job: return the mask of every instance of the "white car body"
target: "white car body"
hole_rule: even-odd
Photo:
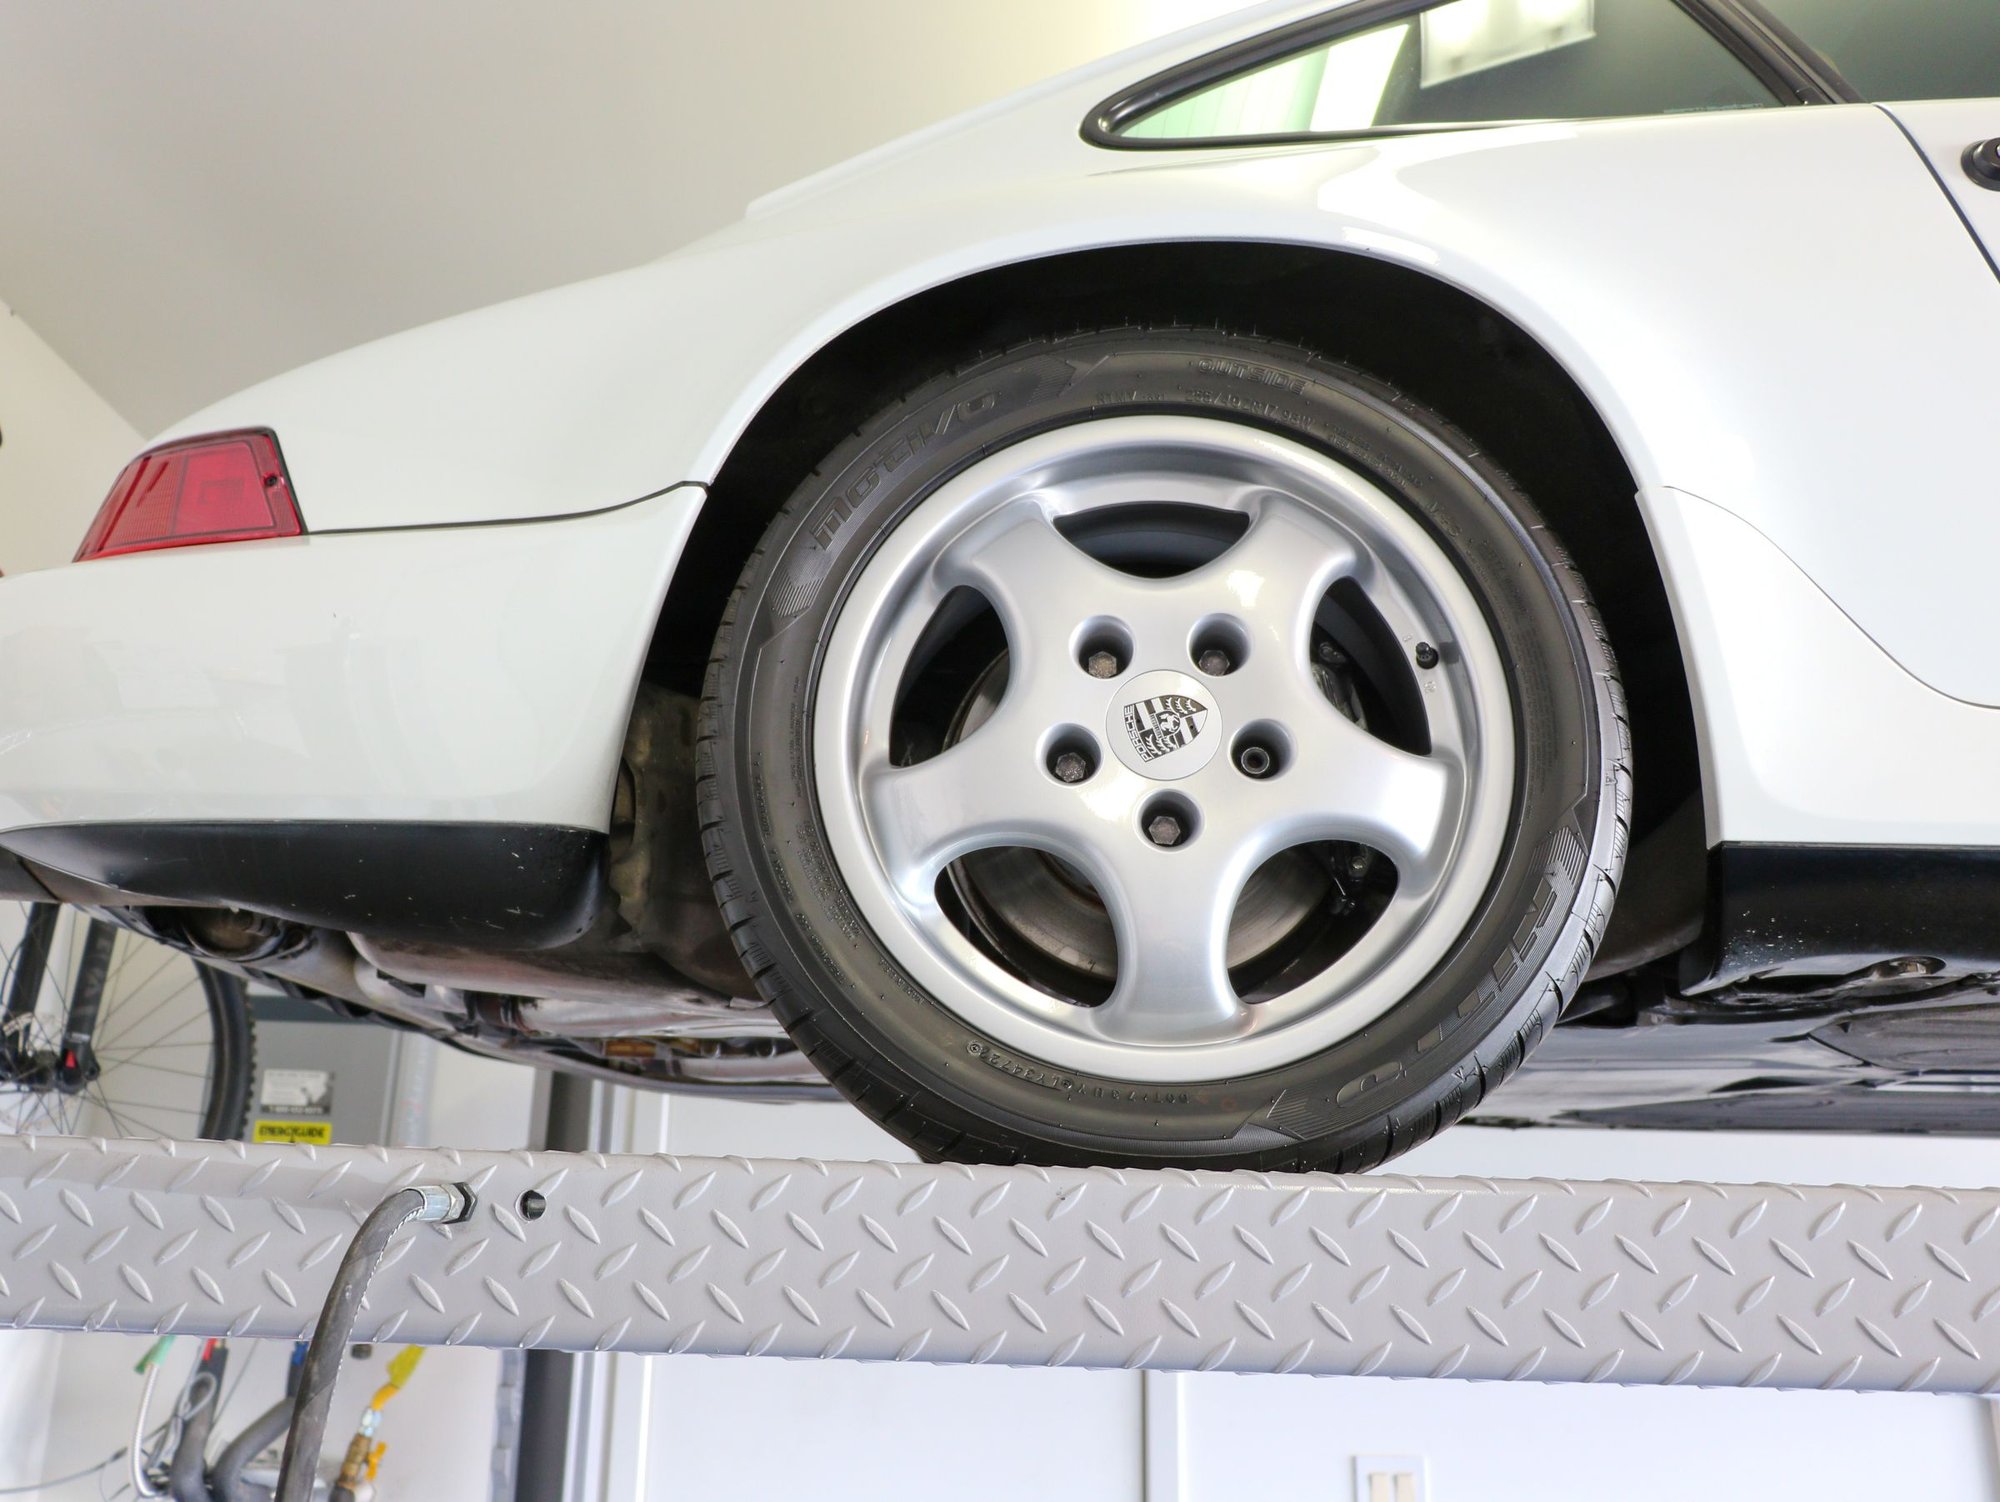
[[[1707,843],[2000,848],[2000,653],[1992,649],[1992,561],[2000,555],[1993,440],[2000,403],[2000,197],[1956,175],[1956,152],[2000,131],[2000,100],[1815,106],[1458,130],[1351,141],[1121,153],[1086,140],[1078,125],[1107,94],[1153,73],[1330,7],[1316,0],[1267,6],[1085,68],[769,195],[737,225],[649,265],[436,324],[319,362],[194,413],[162,439],[256,426],[278,433],[309,535],[95,561],[0,582],[0,836],[101,822],[418,821],[608,828],[618,761],[645,651],[706,490],[784,380],[843,332],[920,293],[999,266],[1095,247],[1216,242],[1299,245],[1394,263],[1470,294],[1533,336],[1573,379],[1617,441],[1667,585],[1694,703]]]
[[[2000,294],[1992,268],[1896,121],[1951,144],[2000,133],[2000,102],[1833,107],[1506,128],[1356,143],[1119,156],[1081,140],[1075,125],[1112,86],[1325,5],[1287,5],[1081,71],[772,195],[740,224],[651,265],[427,327],[317,363],[198,412],[160,438],[255,425],[277,430],[314,535],[222,557],[134,558],[12,582],[0,595],[0,689],[12,705],[61,705],[61,725],[11,740],[0,754],[0,828],[133,817],[296,818],[304,791],[320,817],[482,819],[603,826],[622,720],[607,689],[592,748],[579,745],[577,661],[635,667],[697,492],[783,377],[841,331],[916,291],[999,264],[1086,246],[1196,240],[1299,242],[1398,261],[1472,292],[1537,336],[1589,394],[1620,442],[1665,566],[1697,695],[1709,840],[2000,845],[2000,655],[1988,650],[1990,559],[2000,555],[1989,436],[2000,395]],[[426,588],[373,594],[422,657],[492,664],[506,678],[438,720],[409,710],[418,664],[348,670],[358,540],[331,533],[381,534],[385,566],[423,570]],[[625,554],[639,525],[652,558],[577,602],[562,572],[511,581],[501,638],[488,595],[525,546],[511,530],[433,539],[443,577],[396,530],[561,517],[568,546]],[[244,642],[225,619],[158,633],[160,612],[225,588],[273,637]],[[202,757],[183,757],[186,715],[211,709],[215,682],[244,696],[231,725],[206,724]],[[2000,194],[1959,191],[1992,243],[2000,245]],[[328,769],[327,781],[272,782],[301,753]],[[52,640],[51,614],[79,623]]]

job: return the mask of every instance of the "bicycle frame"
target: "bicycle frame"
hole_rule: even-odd
[[[6,981],[4,1014],[0,1014],[0,1077],[18,1081],[30,1074],[51,1076],[58,1088],[71,1092],[86,1085],[94,1073],[93,1042],[118,931],[112,925],[94,920],[89,924],[76,973],[66,995],[68,1010],[62,1031],[60,1051],[53,1057],[33,1053],[23,1044],[38,1005],[54,944],[60,909],[58,904],[30,904],[26,929]]]
[[[0,1012],[0,1072],[11,1077],[18,1068],[19,1043],[37,1009],[59,915],[58,904],[30,904],[24,933],[6,977],[4,1012]]]

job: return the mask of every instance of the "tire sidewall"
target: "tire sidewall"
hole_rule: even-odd
[[[1356,1142],[1386,1118],[1444,1124],[1484,1089],[1476,1057],[1496,1039],[1531,1038],[1554,1019],[1542,972],[1581,886],[1602,810],[1603,732],[1577,616],[1561,587],[1560,560],[1522,497],[1440,421],[1362,375],[1265,341],[1210,333],[1130,330],[1078,337],[1004,355],[931,383],[842,446],[780,513],[751,567],[717,652],[717,776],[721,842],[751,925],[760,985],[800,1042],[856,1066],[834,1082],[854,1096],[904,1095],[912,1136],[957,1137],[954,1155],[1107,1162],[1210,1157],[1291,1162],[1304,1144]],[[847,890],[822,829],[811,752],[821,656],[844,598],[880,541],[934,489],[986,455],[1056,426],[1136,412],[1199,415],[1243,422],[1304,443],[1362,472],[1419,517],[1472,587],[1509,669],[1517,768],[1510,832],[1477,912],[1424,983],[1372,1025],[1305,1058],[1243,1078],[1184,1084],[1136,1084],[1060,1067],[999,1044],[927,996],[873,935]]]

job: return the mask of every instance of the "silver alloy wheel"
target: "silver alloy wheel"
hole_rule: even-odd
[[[841,878],[879,939],[917,984],[972,1027],[1038,1061],[1114,1079],[1163,1084],[1242,1077],[1319,1052],[1381,1016],[1436,966],[1462,931],[1493,873],[1511,816],[1514,746],[1506,675],[1476,599],[1423,526],[1371,481],[1316,451],[1264,431],[1206,418],[1148,416],[1085,421],[1007,447],[940,485],[886,536],[839,608],[814,699],[815,788]],[[986,957],[953,923],[937,897],[940,873],[967,853],[1007,845],[1047,851],[1086,873],[1105,905],[1117,939],[1117,983],[1102,1005],[1082,1006],[1039,990]],[[1303,984],[1253,1004],[1238,999],[1224,963],[1231,915],[1248,876],[1277,852],[1313,841],[1355,841],[1389,857],[1398,880],[1387,908],[1353,947]],[[998,613],[1008,644],[1007,687],[989,718],[956,744],[912,766],[891,765],[888,733],[904,671],[947,595],[969,585]],[[1313,681],[1308,656],[1316,607],[1340,578],[1358,585],[1407,653],[1428,642],[1440,656],[1420,677],[1429,754],[1400,751],[1343,716]],[[1095,561],[1054,525],[1104,507],[1167,503],[1245,515],[1244,534],[1210,563],[1170,578],[1141,578]],[[1281,748],[1276,773],[1249,777],[1227,749],[1251,725]],[[1192,643],[1217,627],[1236,636],[1241,660],[1219,677],[1200,671]],[[1067,784],[1048,769],[1058,743],[1094,747],[1092,774]],[[1116,676],[1095,677],[1083,663],[1099,639],[1121,644]],[[1159,811],[1181,824],[1176,840],[1148,837]]]

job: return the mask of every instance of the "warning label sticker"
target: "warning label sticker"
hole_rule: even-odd
[[[252,1140],[257,1143],[285,1143],[319,1145],[330,1145],[333,1139],[331,1121],[301,1121],[266,1119],[259,1119],[255,1121]]]
[[[258,1102],[260,1108],[289,1114],[330,1115],[333,1076],[330,1071],[292,1068],[267,1068],[263,1072]]]

